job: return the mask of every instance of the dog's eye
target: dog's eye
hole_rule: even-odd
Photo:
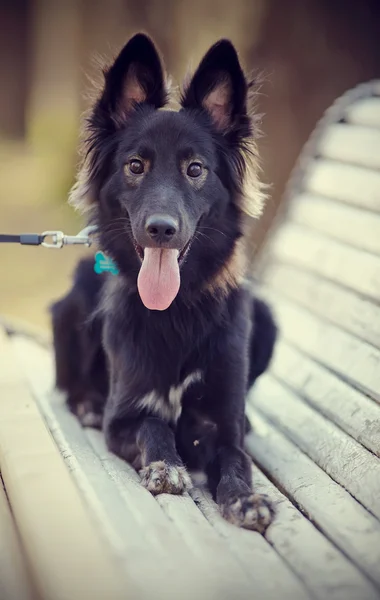
[[[198,162],[193,162],[188,166],[187,171],[187,175],[192,178],[196,178],[200,176],[202,174],[203,170],[203,169],[202,165]]]
[[[144,171],[144,166],[143,162],[137,159],[134,159],[130,161],[129,166],[129,170],[135,175],[141,175]]]

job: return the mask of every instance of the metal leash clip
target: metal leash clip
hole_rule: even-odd
[[[46,248],[53,248],[60,249],[66,245],[84,245],[90,247],[92,243],[91,235],[96,231],[96,226],[88,226],[75,235],[66,235],[61,231],[46,231],[42,233],[43,240],[41,243],[42,246]],[[49,237],[52,241],[44,241]]]

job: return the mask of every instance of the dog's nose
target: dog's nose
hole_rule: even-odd
[[[168,215],[151,215],[147,220],[145,228],[146,228],[146,231],[151,238],[158,241],[167,241],[171,240],[178,230],[178,224],[176,220]]]

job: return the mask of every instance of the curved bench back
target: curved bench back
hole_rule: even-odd
[[[321,120],[304,149],[288,185],[283,205],[261,254],[259,265],[259,277],[276,314],[284,342],[295,348],[376,400],[380,402],[380,82],[376,81],[358,86],[336,101]],[[283,355],[281,343],[272,368],[280,368],[287,381],[286,370],[279,357]]]

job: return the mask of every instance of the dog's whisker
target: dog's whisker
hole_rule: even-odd
[[[113,241],[115,241],[122,237],[124,234],[124,232],[117,232],[112,234],[113,236]]]
[[[114,229],[109,228],[104,231],[108,234],[119,233],[128,233],[126,229],[124,228],[112,228]]]
[[[202,226],[198,228],[200,229],[198,230],[206,230],[214,231],[224,236],[225,237],[227,237],[227,235],[223,232],[218,229],[210,227],[206,227]]]
[[[195,235],[195,239],[199,239],[198,236],[201,236],[206,239],[213,243],[216,247],[217,246],[217,242],[210,237],[205,234],[202,232],[198,230]]]

